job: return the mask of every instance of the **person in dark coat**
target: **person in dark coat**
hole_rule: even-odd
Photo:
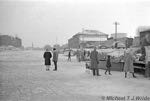
[[[98,67],[99,61],[98,56],[98,52],[96,50],[96,46],[93,51],[92,51],[90,55],[91,63],[91,67],[93,71],[93,76],[98,75],[96,76],[100,76],[99,73]],[[97,73],[97,74],[96,75],[96,73]]]
[[[106,76],[108,70],[109,74],[109,75],[113,75],[110,73],[111,62],[110,59],[110,55],[108,55],[107,57],[106,64],[106,68],[107,66],[105,73]]]
[[[48,71],[50,67],[51,63],[51,60],[50,60],[52,56],[51,51],[50,53],[48,49],[46,49],[46,53],[45,51],[43,56],[45,60],[46,71]]]
[[[71,61],[71,51],[69,49],[68,56],[68,61]]]
[[[56,49],[57,48],[53,48],[53,60],[55,68],[54,71],[57,71],[57,65],[58,57],[58,53]]]

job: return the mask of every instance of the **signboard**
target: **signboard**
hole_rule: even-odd
[[[146,56],[146,63],[150,62],[150,46],[145,46]]]

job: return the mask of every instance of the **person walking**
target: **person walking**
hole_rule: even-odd
[[[71,61],[71,50],[69,50],[68,55],[68,61]]]
[[[92,51],[90,55],[91,63],[91,67],[93,71],[93,76],[98,75],[96,76],[100,76],[99,73],[98,66],[99,62],[98,57],[98,52],[96,50],[96,46],[93,51]]]
[[[125,57],[125,61],[123,62],[125,62],[124,66],[125,78],[127,77],[127,72],[133,73],[132,74],[133,78],[137,78],[136,77],[134,74],[134,70],[133,63],[134,59],[131,52],[133,51],[131,50],[127,50],[129,51],[126,51]]]
[[[111,75],[112,75],[110,72],[111,65],[110,56],[109,54],[107,57],[106,64],[107,69],[106,67],[105,75],[106,75],[108,70],[110,76]]]
[[[53,60],[55,68],[54,71],[57,71],[57,65],[58,57],[58,53],[56,49],[57,48],[53,48]]]
[[[45,60],[46,71],[50,71],[49,70],[51,63],[51,58],[52,56],[51,51],[50,53],[48,49],[45,50],[47,51],[45,51],[43,56]]]
[[[86,56],[86,50],[84,50],[83,53],[83,59],[85,62]]]

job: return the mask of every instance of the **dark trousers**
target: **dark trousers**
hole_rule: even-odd
[[[97,69],[93,69],[93,73],[94,77],[95,75],[99,75],[99,70]]]
[[[107,73],[107,70],[110,74],[110,67],[107,67],[106,71],[104,72]]]
[[[57,61],[52,61],[54,62],[55,70],[57,70]]]
[[[71,56],[68,56],[68,61],[71,61]]]

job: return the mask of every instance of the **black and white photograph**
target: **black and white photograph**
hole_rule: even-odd
[[[150,101],[150,0],[0,0],[0,101]]]

